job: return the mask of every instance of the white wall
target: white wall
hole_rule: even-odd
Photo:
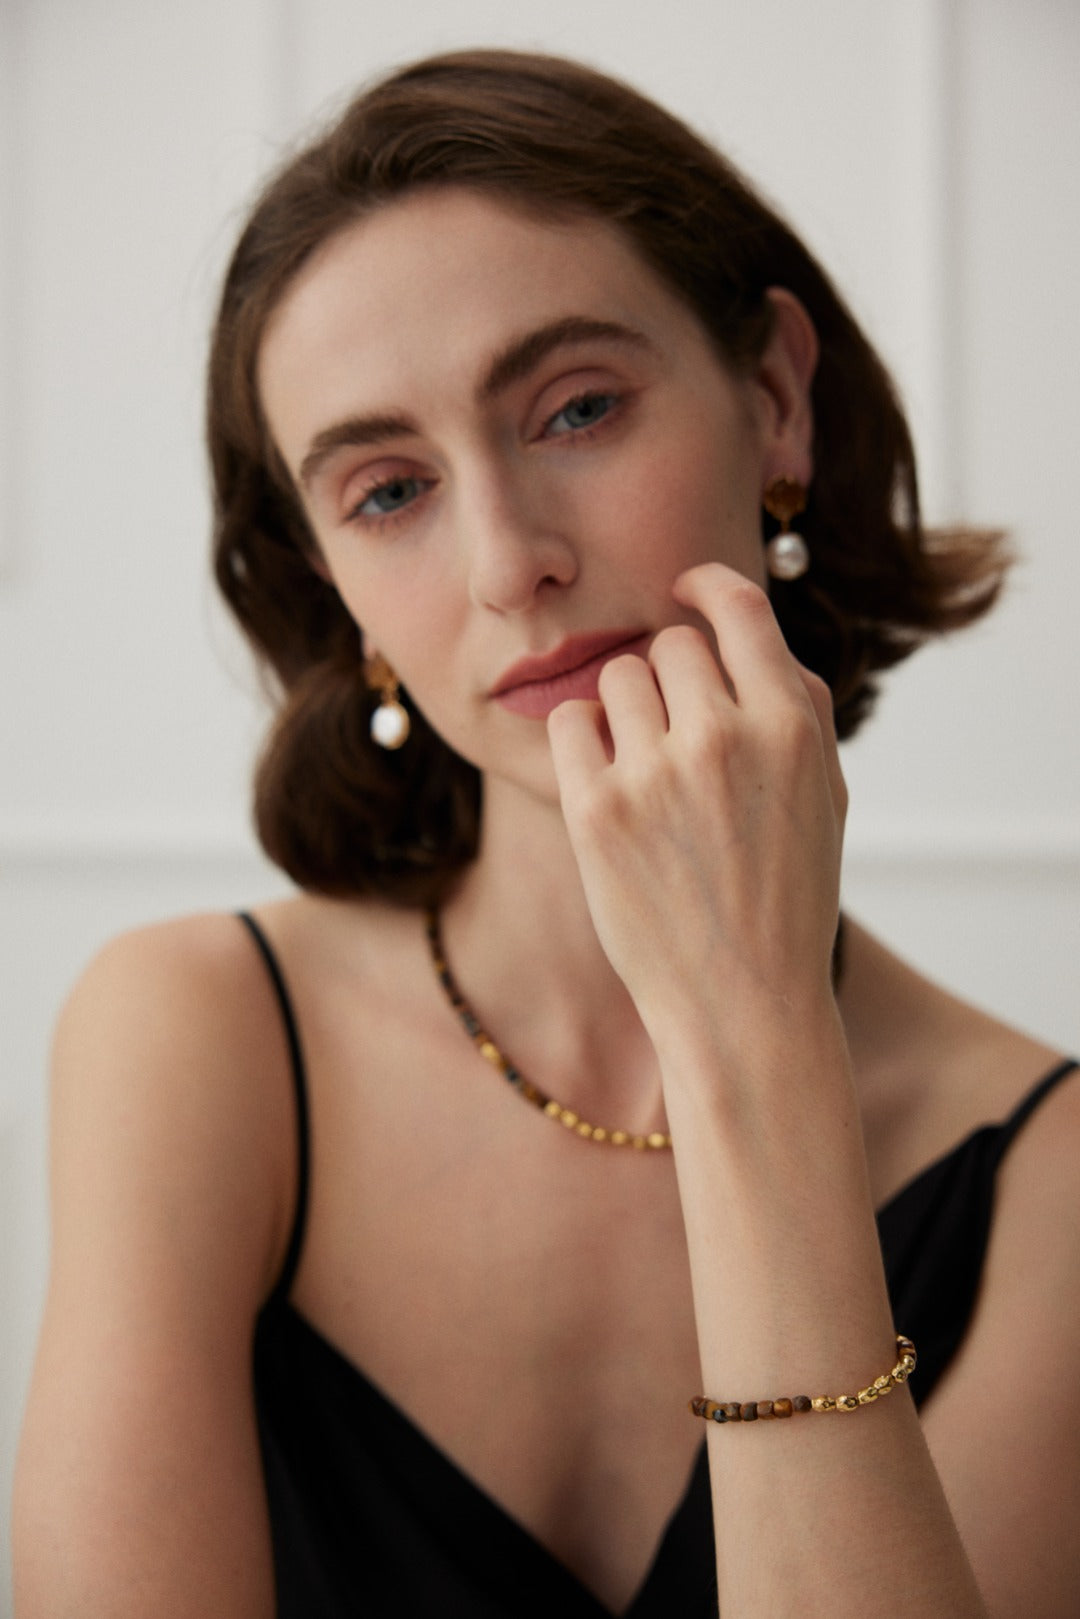
[[[175,910],[236,904],[281,884],[256,855],[247,828],[245,785],[259,714],[243,660],[207,586],[199,404],[207,312],[245,193],[287,139],[357,80],[415,54],[460,43],[513,43],[579,55],[639,83],[720,140],[794,217],[878,336],[912,406],[931,516],[1008,523],[1026,559],[1006,602],[983,628],[923,654],[891,680],[877,720],[845,755],[853,794],[847,903],[921,964],[981,1002],[1075,1050],[1080,1042],[1080,749],[1077,738],[1080,523],[1073,474],[1080,435],[1080,302],[1074,293],[1080,261],[1080,11],[1071,0],[817,0],[669,0],[661,9],[621,0],[556,0],[528,9],[493,0],[403,0],[391,7],[352,0],[0,0],[0,1221],[0,1519],[45,1269],[43,1079],[49,1026],[66,982],[109,932]],[[0,1529],[0,1612],[6,1595],[6,1525]]]

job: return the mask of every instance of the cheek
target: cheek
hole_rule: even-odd
[[[613,529],[624,563],[671,581],[683,569],[703,561],[720,560],[761,584],[765,577],[760,515],[756,491],[746,461],[716,453],[715,444],[703,439],[695,445],[680,444],[676,452],[659,450],[636,459],[612,496]]]
[[[332,550],[330,575],[343,606],[363,632],[366,651],[377,647],[395,666],[416,661],[417,653],[431,661],[437,654],[436,642],[452,634],[454,627],[448,624],[451,596],[431,565],[420,566],[410,561],[408,549],[388,543],[380,554],[361,557]]]

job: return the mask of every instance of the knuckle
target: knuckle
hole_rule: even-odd
[[[707,648],[707,642],[703,633],[696,626],[685,624],[669,625],[661,630],[654,639],[653,651],[696,651]]]
[[[774,614],[772,605],[766,592],[752,580],[741,576],[731,584],[730,597],[733,608],[743,614],[751,621],[772,619]]]
[[[609,838],[625,826],[628,819],[628,805],[624,793],[608,777],[592,784],[575,805],[575,819],[582,834],[587,838],[601,841]]]
[[[823,703],[831,706],[832,698],[831,688],[821,675],[804,665],[800,665],[804,680],[811,694]]]
[[[686,758],[695,777],[705,775],[713,778],[728,773],[736,764],[741,748],[740,734],[723,708],[718,708],[705,722],[697,726],[685,738]]]
[[[633,653],[621,653],[607,661],[602,667],[599,674],[598,685],[601,694],[606,690],[610,690],[615,683],[622,684],[633,679],[638,672],[633,666],[642,664],[642,660]]]

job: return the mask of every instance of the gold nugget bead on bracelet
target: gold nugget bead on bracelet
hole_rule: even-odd
[[[811,1398],[805,1395],[789,1398],[744,1402],[720,1402],[699,1395],[689,1402],[690,1414],[721,1424],[729,1422],[781,1419],[809,1412],[826,1413],[836,1411],[850,1412],[875,1402],[906,1382],[918,1363],[915,1347],[910,1338],[897,1334],[896,1341],[899,1359],[890,1371],[880,1375],[855,1394],[825,1395]]]

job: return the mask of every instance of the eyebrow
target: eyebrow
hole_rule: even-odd
[[[490,363],[477,391],[477,401],[487,402],[530,374],[548,355],[561,347],[588,341],[604,341],[648,349],[653,346],[643,333],[619,323],[581,316],[568,316],[549,323],[512,341]]]
[[[643,333],[620,323],[582,316],[567,316],[546,324],[513,340],[491,360],[475,392],[478,403],[487,403],[528,375],[558,348],[591,341],[600,341],[651,350],[654,346]],[[381,413],[346,418],[316,433],[299,467],[298,480],[301,487],[308,490],[323,465],[339,448],[375,445],[394,438],[416,436],[421,432],[415,419],[405,414]]]
[[[420,431],[415,421],[407,416],[384,413],[358,417],[349,417],[322,430],[315,435],[299,467],[298,481],[302,489],[308,490],[324,463],[342,447],[375,445],[394,438],[417,435]]]

